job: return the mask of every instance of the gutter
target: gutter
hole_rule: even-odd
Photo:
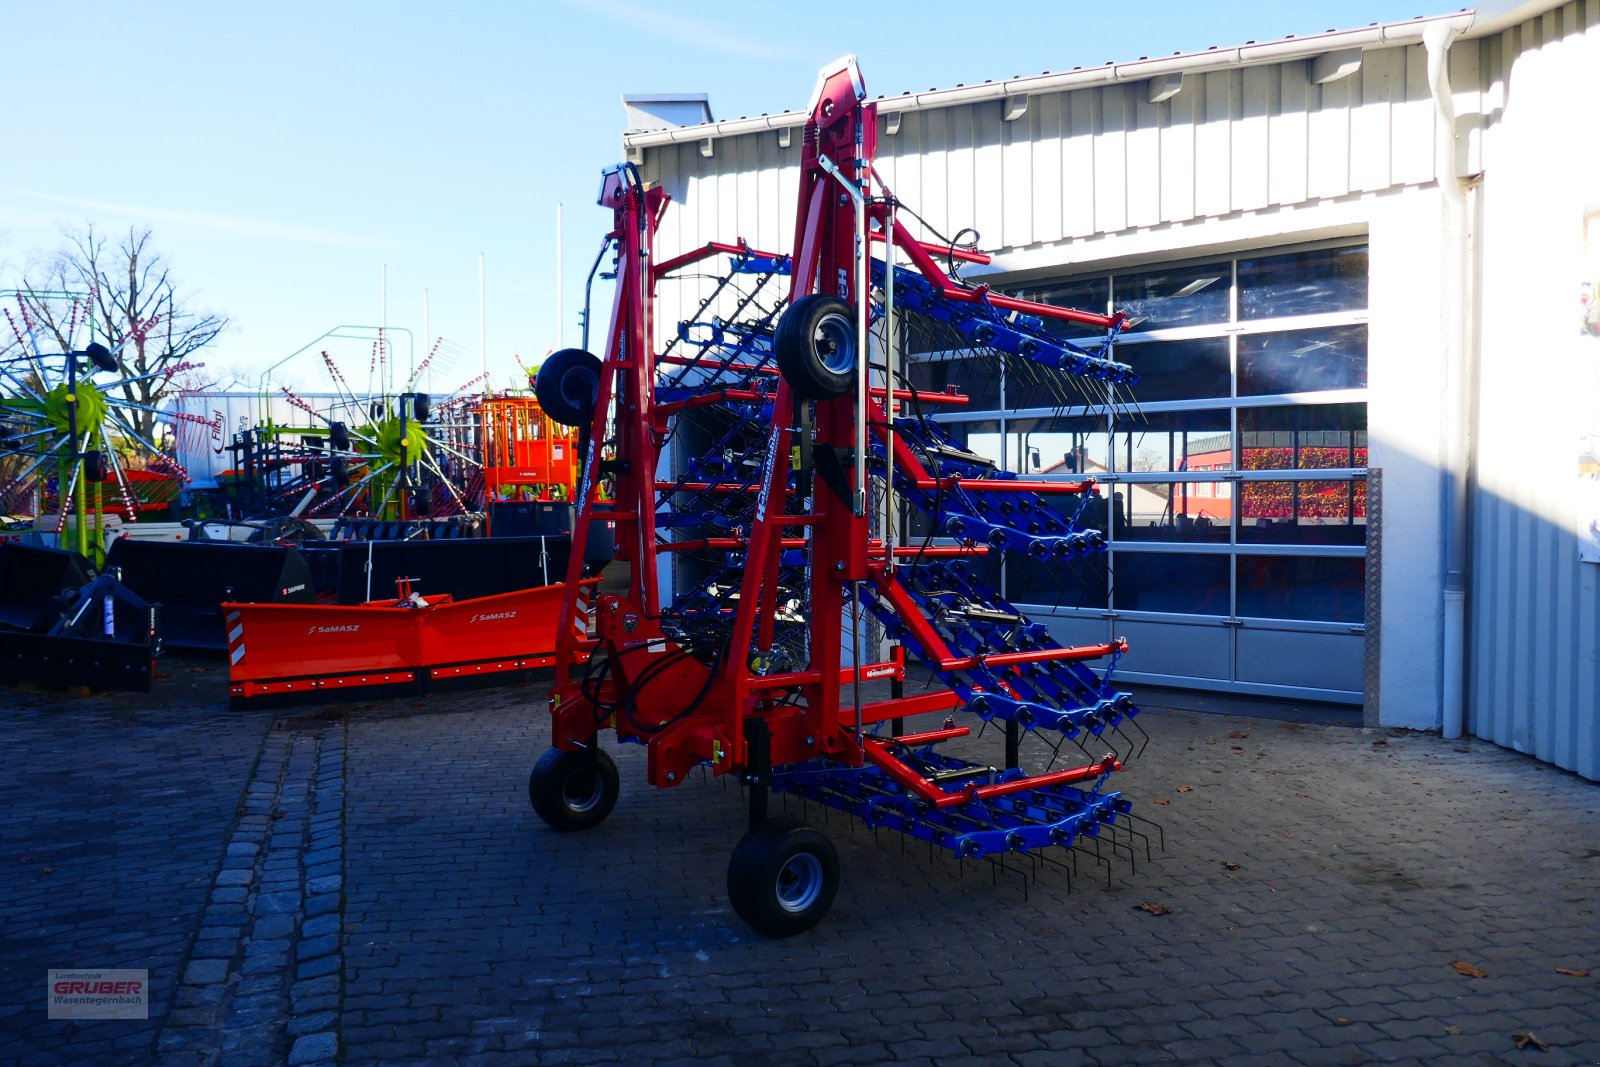
[[[1444,575],[1442,595],[1441,730],[1447,740],[1462,737],[1466,721],[1466,604],[1471,533],[1468,518],[1468,503],[1470,406],[1477,387],[1476,364],[1469,349],[1468,316],[1475,312],[1468,288],[1468,261],[1470,246],[1467,184],[1458,176],[1456,161],[1456,117],[1449,74],[1449,49],[1457,31],[1437,22],[1424,33],[1429,87],[1435,104],[1435,172],[1443,203],[1441,318],[1444,378],[1441,400],[1440,460],[1443,477]]]
[[[1333,51],[1406,45],[1422,42],[1431,28],[1443,27],[1452,38],[1473,27],[1477,14],[1470,11],[1271,42],[1210,49],[1203,52],[1011,79],[876,99],[880,114],[934,109],[990,100],[999,100],[1126,83],[1175,74],[1184,75],[1309,58]],[[803,127],[808,113],[788,112],[661,130],[623,133],[623,145],[629,150],[736,136],[749,133]]]

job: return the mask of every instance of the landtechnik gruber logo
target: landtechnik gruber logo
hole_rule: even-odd
[[[49,969],[47,973],[48,1019],[148,1019],[148,971],[144,969]]]

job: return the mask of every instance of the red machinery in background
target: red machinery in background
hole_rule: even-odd
[[[567,587],[554,585],[457,600],[448,594],[423,595],[413,591],[410,579],[402,578],[396,597],[350,605],[271,603],[222,603],[227,635],[231,703],[238,707],[262,698],[327,697],[336,692],[390,693],[399,691],[426,692],[435,683],[482,679],[501,680],[554,665],[558,642],[557,626]],[[580,631],[588,629],[587,605],[595,583],[590,579],[576,587],[578,610],[569,623]]]
[[[829,909],[839,871],[832,843],[801,822],[767,816],[770,790],[793,792],[973,858],[1070,844],[1116,825],[1130,805],[1103,785],[1135,745],[1114,746],[1137,709],[1085,663],[1123,653],[1122,642],[1064,648],[987,586],[973,566],[1005,552],[1050,569],[1104,549],[1103,538],[1079,521],[1096,492],[1093,482],[1021,481],[952,441],[925,412],[966,398],[915,388],[902,365],[907,332],[937,331],[944,351],[1024,362],[1048,380],[1111,400],[1137,377],[1109,353],[1125,318],[1032,304],[958,281],[937,262],[987,262],[982,253],[914,238],[872,165],[877,125],[853,57],[821,76],[805,128],[792,257],[716,242],[658,262],[653,242],[670,197],[627,163],[606,171],[599,203],[612,210],[617,292],[604,359],[570,348],[545,360],[536,387],[545,411],[583,433],[569,585],[575,590],[601,482],[610,482],[618,560],[629,567],[626,593],[596,597],[592,633],[580,636],[576,595],[563,604],[551,705],[552,745],[529,776],[533,808],[558,831],[590,828],[610,814],[618,792],[616,766],[597,744],[602,728],[647,748],[649,782],[674,787],[696,767],[735,776],[749,788],[750,829],[733,852],[727,879],[734,910],[761,932],[779,937],[810,927]],[[695,321],[682,323],[663,349],[654,318],[656,284],[684,267],[723,255],[730,269]],[[1005,765],[974,764],[940,752],[940,743],[969,734],[964,724],[906,733],[905,718],[948,711],[1004,724]],[[1085,752],[1080,764],[1028,774],[1019,764],[1020,738],[1038,732],[1057,755],[1069,740]],[[1096,350],[1061,340],[1042,327],[1045,316],[1107,331]],[[944,685],[916,696],[901,695],[909,657]],[[890,699],[863,700],[863,681],[892,679]],[[908,511],[928,525],[921,537],[906,537]]]
[[[569,500],[577,477],[576,435],[572,429],[551,419],[532,396],[496,395],[484,397],[473,405],[481,427],[483,474],[486,502],[521,498],[518,494],[526,490],[539,500]]]

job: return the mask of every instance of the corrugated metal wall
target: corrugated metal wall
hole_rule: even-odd
[[[1573,345],[1577,252],[1572,241],[1583,183],[1600,203],[1600,164],[1591,113],[1600,95],[1599,0],[1574,0],[1530,22],[1490,37],[1460,41],[1450,51],[1463,174],[1486,173],[1477,193],[1481,353],[1470,626],[1469,730],[1600,780],[1600,567],[1578,564],[1570,501],[1576,473],[1572,420],[1564,414],[1560,358]],[[1002,99],[899,114],[897,131],[880,140],[879,169],[898,196],[947,236],[971,225],[989,250],[1040,250],[1028,263],[1049,262],[1051,245],[1147,231],[1159,243],[1162,229],[1431,184],[1435,109],[1428,95],[1425,50],[1413,45],[1367,51],[1358,74],[1319,87],[1309,81],[1309,60],[1190,75],[1172,100],[1150,105],[1145,82],[1118,84],[1035,96],[1022,116],[1007,122]],[[698,141],[646,149],[641,166],[678,201],[665,220],[660,249],[665,256],[706,242],[742,237],[766,251],[789,251],[800,131],[754,133],[715,140],[707,157]],[[692,311],[698,282],[664,285],[660,320],[669,324]],[[1437,507],[1436,499],[1391,500],[1392,536],[1401,536],[1406,509]],[[1437,468],[1438,457],[1425,448],[1411,460]],[[1374,274],[1407,284],[1392,268]],[[1173,245],[1195,246],[1187,233]]]
[[[1600,153],[1590,122],[1571,128],[1564,119],[1586,113],[1600,97],[1600,0],[1571,3],[1481,43],[1487,82],[1483,185],[1479,191],[1481,357],[1473,526],[1474,558],[1470,592],[1469,730],[1475,735],[1531,754],[1595,780],[1600,774],[1600,566],[1579,562],[1574,508],[1578,427],[1600,418],[1600,411],[1571,410],[1569,375],[1600,375],[1600,339],[1579,336],[1575,295],[1585,267],[1580,228],[1584,210],[1600,210]],[[1595,269],[1600,249],[1590,248],[1587,269]]]
[[[1006,251],[1432,182],[1434,108],[1428,92],[1425,51],[1415,45],[1367,51],[1359,73],[1324,85],[1311,83],[1309,59],[1190,75],[1176,97],[1149,104],[1148,83],[1141,81],[1034,96],[1021,118],[1005,120],[1006,100],[993,100],[880,117],[879,171],[897,196],[946,236],[974,227],[986,249]],[[800,131],[786,129],[718,138],[707,158],[699,141],[648,148],[642,161],[646,178],[662,183],[678,203],[664,222],[660,249],[667,255],[711,241],[742,237],[762,250],[786,251],[791,244]],[[1478,48],[1459,48],[1451,57],[1459,111],[1478,111]],[[670,285],[663,293],[666,321],[686,315]]]

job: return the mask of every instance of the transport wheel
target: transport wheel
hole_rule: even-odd
[[[104,371],[114,371],[119,369],[119,363],[116,357],[103,345],[97,342],[91,342],[83,352],[97,368]]]
[[[536,763],[530,775],[528,788],[530,801],[535,812],[556,831],[567,832],[592,828],[602,822],[614,808],[619,794],[618,772],[612,759],[602,750],[565,750],[550,748]]]
[[[826,400],[846,395],[854,389],[857,363],[857,336],[855,310],[844,300],[834,296],[812,294],[799,299],[782,314],[775,331],[773,347],[779,372],[794,391],[807,400]]]
[[[535,383],[536,398],[543,412],[559,424],[573,427],[586,425],[591,421],[599,391],[602,363],[597,357],[583,350],[570,348],[558,351],[543,361],[538,371]]]
[[[735,912],[758,932],[770,937],[785,937],[805,931],[817,923],[830,908],[838,888],[839,864],[836,849],[827,837],[797,820],[773,817],[745,833],[731,856],[728,872],[728,893]]]

